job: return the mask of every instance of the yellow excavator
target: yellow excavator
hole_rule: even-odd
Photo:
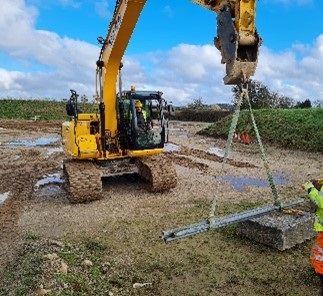
[[[164,145],[167,138],[167,123],[169,118],[174,112],[173,107],[162,97],[163,93],[159,91],[138,91],[134,88],[127,90],[122,90],[121,76],[122,59],[134,29],[147,0],[117,0],[106,38],[99,37],[98,41],[102,46],[96,66],[98,103],[98,111],[94,113],[82,113],[78,106],[78,95],[75,90],[71,90],[71,95],[66,107],[70,120],[62,124],[62,140],[65,152],[71,157],[63,162],[63,166],[69,197],[72,203],[86,202],[102,198],[102,177],[136,172],[148,182],[150,191],[163,191],[176,187],[177,179],[175,167],[164,155]],[[216,13],[217,17],[217,36],[214,40],[215,47],[220,50],[223,64],[226,64],[226,75],[224,79],[224,84],[238,84],[246,81],[255,72],[261,40],[255,28],[255,18],[256,0],[191,0],[195,3]],[[140,102],[147,115],[148,127],[143,129],[138,125],[135,108],[136,102]]]

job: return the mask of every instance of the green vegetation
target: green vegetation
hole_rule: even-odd
[[[28,120],[37,118],[43,120],[64,120],[68,119],[66,112],[66,101],[44,100],[32,100],[10,99],[0,99],[0,118],[5,119],[21,119]],[[87,103],[84,99],[79,103],[79,107],[85,112],[95,112],[95,107],[92,103]]]
[[[175,117],[173,118],[174,120],[185,121],[203,122],[207,122],[211,123],[216,122],[221,119],[231,114],[233,112],[226,110],[215,110],[208,108],[210,109],[198,109],[198,110],[190,108],[183,108],[179,109],[176,109]]]
[[[298,149],[316,152],[323,152],[323,147],[320,140],[323,139],[323,108],[295,108],[293,109],[258,109],[253,111],[260,134],[263,141],[269,143],[276,144],[289,149]],[[64,120],[68,119],[66,112],[64,101],[43,100],[26,100],[2,99],[0,102],[0,118],[5,119],[34,119],[36,115],[40,120]],[[200,109],[184,108],[177,113],[176,119],[183,121],[194,121],[215,122],[206,129],[198,133],[214,137],[227,137],[232,118],[232,112],[225,110]],[[239,131],[247,132],[255,139],[255,135],[252,124],[250,114],[248,110],[242,110],[240,114],[237,129]],[[82,100],[79,105],[84,112],[95,112],[96,106],[92,103]]]
[[[40,115],[40,119],[45,120],[62,120],[67,118],[65,107],[65,102],[60,101],[38,100],[26,100],[6,99],[2,99],[0,102],[0,118],[7,119],[23,119],[28,120]]]
[[[269,143],[276,144],[289,149],[297,149],[316,152],[323,152],[322,140],[323,138],[323,108],[309,108],[305,109],[261,109],[253,111],[256,122],[262,141]],[[205,135],[215,137],[221,137],[226,138],[228,134],[232,118],[232,114],[215,123],[198,133]],[[255,135],[249,111],[243,110],[240,114],[236,130],[249,133],[251,137],[255,139]]]
[[[292,249],[280,252],[260,244],[256,244],[244,238],[236,236],[235,225],[200,235],[198,240],[190,239],[169,245],[163,244],[159,239],[154,237],[155,232],[150,228],[154,222],[156,229],[165,229],[165,222],[140,218],[135,220],[113,223],[107,222],[109,235],[103,235],[99,228],[93,232],[93,236],[80,241],[67,237],[63,240],[55,241],[44,238],[26,240],[24,247],[16,262],[7,268],[0,281],[0,296],[12,295],[19,296],[44,295],[35,293],[42,286],[50,291],[47,296],[66,295],[96,295],[108,296],[117,295],[123,296],[134,295],[156,296],[183,295],[265,295],[269,296],[284,295],[313,295],[319,285],[318,280],[309,264],[307,254],[312,242],[307,242]],[[191,216],[200,217],[203,205],[197,202],[194,207],[175,214],[169,214],[166,219],[176,222]],[[148,283],[146,287],[135,288],[132,286],[136,284]],[[50,254],[56,254],[55,258],[51,260],[44,258]],[[62,263],[67,266],[67,272],[61,272]],[[85,260],[91,261],[91,264],[84,264]]]

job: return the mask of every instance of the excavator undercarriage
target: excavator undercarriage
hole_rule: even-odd
[[[125,159],[113,161],[100,161],[68,160],[64,160],[63,167],[66,188],[69,194],[68,197],[71,203],[82,203],[97,200],[103,198],[102,183],[102,178],[127,174],[137,174],[147,182],[147,189],[151,192],[157,192],[166,191],[172,188],[175,188],[177,184],[177,177],[175,168],[164,155],[156,155],[158,156],[145,157],[138,159]]]
[[[101,182],[102,173],[100,169],[98,169],[94,163],[90,161],[74,160],[64,160],[63,169],[65,181],[65,186],[68,192],[68,198],[71,203],[79,203],[92,201],[97,200],[102,198],[102,180]]]

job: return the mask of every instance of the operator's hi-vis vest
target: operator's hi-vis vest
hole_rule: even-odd
[[[145,121],[147,120],[147,112],[144,110],[142,110],[142,115]],[[138,117],[138,112],[137,115]]]
[[[142,112],[136,112],[137,120],[137,125],[138,127],[143,128],[145,125],[147,120],[146,120],[147,118],[147,114],[145,110],[140,111]]]
[[[315,189],[317,188],[312,188],[308,194],[309,199],[316,205],[315,219],[314,224],[314,230],[317,232],[323,232],[323,185],[320,190]]]
[[[137,122],[138,125],[142,124],[146,124],[145,123],[147,120],[147,112],[144,110],[142,110],[141,113],[136,112]],[[130,113],[130,120],[132,120],[132,113]],[[143,121],[145,122],[142,122]]]

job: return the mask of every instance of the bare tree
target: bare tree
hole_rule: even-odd
[[[187,104],[188,109],[189,108],[196,109],[203,109],[207,108],[207,105],[204,103],[202,98],[200,97],[196,99],[193,99],[192,103]]]
[[[312,104],[313,107],[318,108],[322,108],[323,106],[323,100],[316,99],[318,100],[314,100]]]
[[[259,109],[282,108],[292,108],[295,104],[295,100],[286,96],[279,95],[279,94],[274,92],[270,92],[269,88],[260,82],[255,80],[249,80],[248,85],[248,91],[250,103],[253,109]],[[233,104],[236,105],[240,95],[240,91],[239,86],[235,86],[232,88],[233,96]],[[248,109],[249,107],[247,100],[243,100],[241,105],[241,109]]]

